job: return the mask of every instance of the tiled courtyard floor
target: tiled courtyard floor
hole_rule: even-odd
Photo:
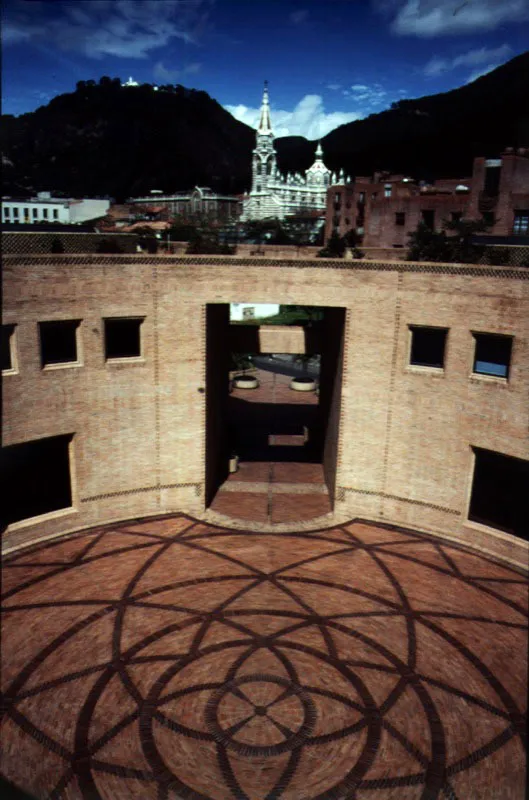
[[[527,690],[527,579],[517,572],[438,539],[356,522],[314,532],[262,533],[216,527],[179,515],[92,530],[26,550],[5,560],[3,571],[1,771],[4,777],[38,798],[185,800],[521,800],[525,795],[525,721]]]
[[[258,369],[255,373],[259,381],[259,387],[254,390],[235,389],[230,395],[228,413],[233,426],[233,437],[237,443],[234,450],[242,455],[239,468],[219,489],[211,505],[212,510],[228,517],[258,523],[271,524],[310,520],[327,514],[331,507],[322,467],[310,443],[318,413],[318,396],[313,392],[297,392],[290,389],[291,377]]]

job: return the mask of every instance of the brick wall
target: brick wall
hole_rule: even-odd
[[[63,434],[73,434],[74,507],[41,520],[16,523],[3,536],[7,549],[44,537],[118,519],[177,511],[200,514],[205,499],[205,392],[206,303],[229,303],[244,294],[245,300],[346,308],[348,318],[336,466],[336,513],[382,520],[458,539],[519,563],[527,562],[528,545],[503,533],[466,522],[472,467],[472,447],[481,447],[525,459],[529,458],[529,334],[529,270],[511,268],[389,262],[350,262],[327,259],[286,261],[221,257],[91,256],[5,257],[3,270],[4,324],[14,324],[19,373],[3,376],[3,445]],[[42,371],[39,363],[38,321],[80,318],[80,365]],[[515,337],[509,381],[472,375],[473,331],[510,334]],[[102,318],[114,316],[144,316],[142,357],[132,361],[104,362]],[[442,373],[409,367],[409,328],[411,324],[449,327],[446,367]]]

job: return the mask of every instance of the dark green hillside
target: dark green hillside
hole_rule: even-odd
[[[340,127],[329,133],[322,141],[328,166],[333,169],[343,166],[347,173],[368,175],[378,168],[426,178],[467,176],[471,171],[473,157],[479,155],[495,157],[507,146],[529,146],[529,51],[472,83],[446,93],[412,100],[402,100],[389,110]]]
[[[170,85],[155,91],[151,86],[121,87],[118,79],[102,78],[98,84],[92,81],[79,82],[76,92],[55,97],[48,105],[20,117],[2,116],[3,194],[50,190],[76,196],[110,195],[120,200],[156,189],[171,192],[203,184],[219,191],[237,193],[249,188],[255,133],[250,127],[236,120],[205,92]],[[468,176],[475,155],[496,156],[507,146],[529,146],[529,53],[525,53],[470,84],[443,94],[398,102],[389,110],[337,128],[322,139],[326,164],[337,172],[342,166],[349,175],[368,175],[383,168],[421,178]],[[316,144],[298,135],[276,139],[279,166],[282,171],[303,171],[312,163]]]

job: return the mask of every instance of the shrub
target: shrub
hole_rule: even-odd
[[[317,253],[318,257],[339,258],[343,258],[346,248],[346,242],[344,238],[340,237],[336,230],[333,231],[324,248]]]
[[[97,253],[114,254],[121,254],[123,251],[120,246],[119,242],[111,238],[107,238],[109,239],[104,239],[98,242],[96,250]]]
[[[487,264],[494,265],[508,265],[510,262],[510,252],[508,248],[504,247],[486,247],[485,252],[485,260]]]

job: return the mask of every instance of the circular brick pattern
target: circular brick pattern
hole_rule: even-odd
[[[86,532],[23,551],[6,560],[3,573],[3,776],[40,798],[165,798],[173,800],[307,800],[370,799],[524,797],[524,743],[527,683],[527,577],[462,548],[412,532],[354,522],[319,531],[293,533],[251,532],[218,527],[182,516],[132,523]]]

